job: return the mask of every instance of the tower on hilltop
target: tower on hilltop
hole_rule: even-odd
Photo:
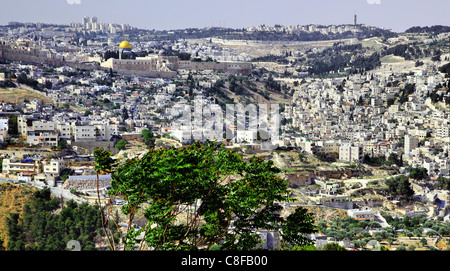
[[[356,27],[357,23],[357,15],[358,14],[354,13],[354,24]]]

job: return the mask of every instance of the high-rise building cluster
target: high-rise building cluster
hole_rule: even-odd
[[[105,23],[99,23],[97,16],[90,17],[88,16],[84,16],[81,23],[71,23],[70,26],[79,30],[89,31],[96,32],[110,33],[112,34],[119,33],[124,31],[128,31],[134,29],[128,24]]]

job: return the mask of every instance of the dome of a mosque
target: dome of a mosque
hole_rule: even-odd
[[[119,48],[124,49],[131,49],[131,44],[127,41],[125,40],[121,42],[119,46]]]

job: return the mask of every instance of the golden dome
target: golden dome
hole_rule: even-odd
[[[121,42],[119,46],[119,48],[124,49],[131,49],[131,44],[127,41],[125,40]]]

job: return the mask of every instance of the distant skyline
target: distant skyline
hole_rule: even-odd
[[[329,25],[352,24],[354,13],[358,18],[358,23],[391,29],[397,32],[403,32],[410,27],[417,26],[450,25],[448,14],[450,7],[450,1],[442,0],[298,0],[280,0],[276,1],[262,0],[166,0],[162,1],[148,0],[125,0],[121,1],[111,0],[15,0],[13,1],[4,1],[0,10],[0,24],[5,25],[12,21],[23,22],[36,22],[60,24],[80,23],[83,16],[96,16],[99,23],[112,23],[127,24],[131,26],[146,29],[168,30],[190,28],[201,28],[211,26],[237,28],[265,25],[271,26],[276,24],[285,25],[301,25],[314,24]]]

